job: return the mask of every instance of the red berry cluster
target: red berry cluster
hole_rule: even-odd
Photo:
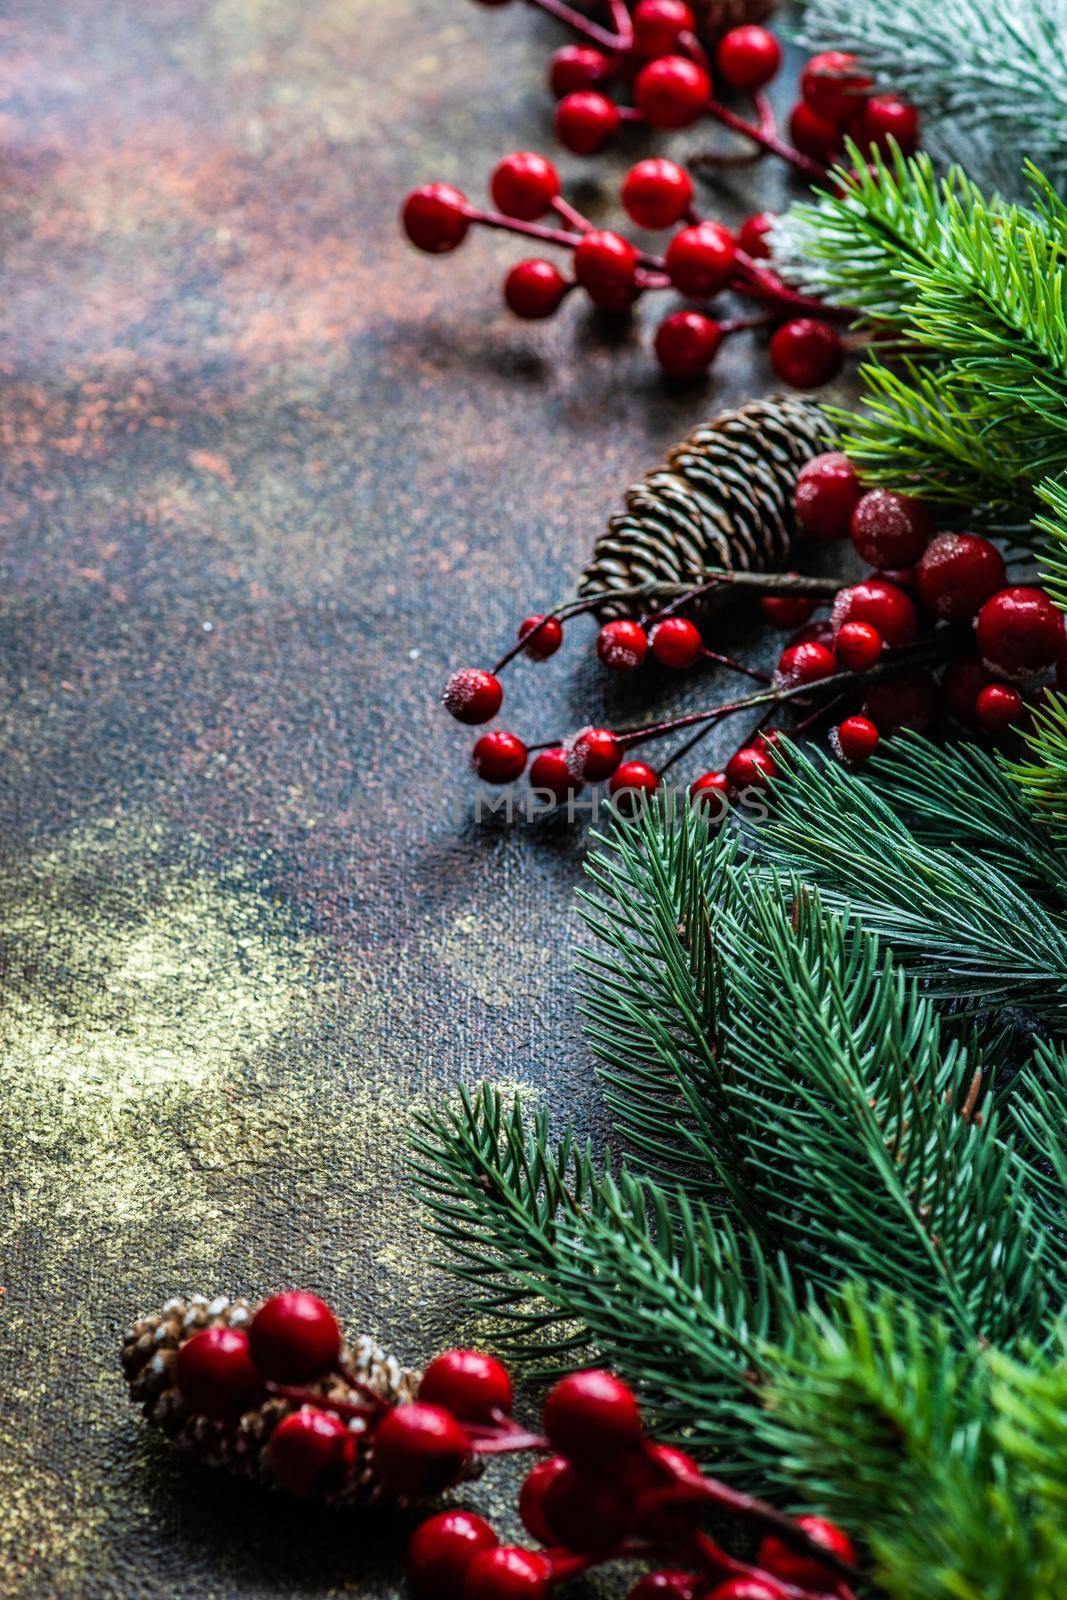
[[[610,795],[626,810],[656,792],[666,771],[693,743],[692,739],[657,769],[628,755],[633,747],[681,731],[708,729],[735,712],[756,711],[762,720],[721,771],[704,773],[689,787],[694,804],[721,820],[729,801],[775,776],[775,733],[764,728],[769,717],[786,708],[801,713],[791,732],[829,724],[832,748],[849,765],[863,764],[883,738],[903,728],[925,730],[941,712],[965,727],[999,737],[1021,727],[1043,694],[1041,679],[1054,669],[1061,683],[1067,680],[1067,641],[1063,616],[1039,587],[1009,585],[1004,557],[990,540],[968,532],[937,532],[928,508],[908,495],[864,487],[844,454],[830,453],[812,459],[799,475],[794,498],[799,533],[813,540],[849,539],[872,571],[865,577],[843,586],[831,579],[708,570],[702,581],[654,609],[665,585],[645,585],[646,615],[605,622],[595,639],[598,661],[612,674],[632,673],[650,663],[681,672],[708,661],[756,680],[762,687],[742,698],[645,727],[621,731],[589,725],[565,739],[531,747],[510,731],[484,733],[472,749],[473,770],[487,784],[510,784],[525,771],[532,750],[529,784],[550,801],[567,802],[587,783],[607,781]],[[556,653],[563,640],[563,622],[618,596],[592,596],[522,622],[516,644],[491,671],[467,668],[453,675],[445,688],[444,705],[461,722],[480,725],[496,715],[504,698],[499,673],[519,653],[540,661]],[[791,633],[772,677],[709,648],[699,605],[710,591],[729,585],[758,593],[764,621]]]

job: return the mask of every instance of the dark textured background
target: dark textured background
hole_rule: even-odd
[[[6,1596],[257,1596],[386,1592],[396,1575],[399,1536],[274,1502],[179,1463],[127,1405],[115,1354],[122,1326],[175,1291],[262,1292],[302,1283],[414,1362],[462,1324],[401,1185],[409,1110],[488,1075],[594,1124],[596,1097],[568,992],[580,831],[471,824],[464,735],[435,705],[447,669],[494,655],[527,610],[560,599],[625,483],[706,412],[767,385],[765,354],[737,340],[706,388],[672,390],[660,382],[639,337],[598,326],[573,303],[554,325],[529,329],[500,314],[498,282],[515,243],[481,234],[445,261],[409,253],[394,226],[398,199],[413,182],[443,177],[477,192],[500,153],[547,138],[542,63],[556,32],[521,6],[489,12],[459,0],[8,0],[0,9],[0,444],[4,462],[0,520],[0,1131],[3,1408],[0,1423],[0,1591]],[[535,738],[642,708],[605,689],[586,661],[591,629],[580,624],[562,655],[510,679],[507,722]],[[608,217],[622,158],[566,164],[596,214]],[[776,173],[743,176],[749,210],[776,198]],[[661,705],[668,686],[650,674],[641,694]]]

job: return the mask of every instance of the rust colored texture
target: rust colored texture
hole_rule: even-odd
[[[447,261],[415,256],[398,237],[396,206],[413,183],[439,177],[481,194],[490,165],[511,147],[551,147],[542,66],[557,33],[523,5],[488,9],[460,0],[7,0],[0,8],[0,906],[0,1592],[4,1597],[386,1595],[398,1588],[403,1529],[294,1507],[182,1464],[130,1407],[116,1356],[123,1327],[176,1292],[247,1294],[302,1284],[414,1365],[463,1328],[462,1298],[437,1270],[403,1177],[410,1109],[490,1077],[599,1129],[598,1095],[569,992],[582,830],[473,821],[463,733],[436,704],[447,671],[500,653],[521,617],[565,595],[622,490],[706,413],[769,385],[765,351],[738,338],[707,388],[672,389],[657,379],[643,328],[605,330],[571,302],[552,326],[527,328],[502,314],[498,281],[521,250],[502,236],[476,236]],[[559,657],[513,672],[504,722],[533,739],[712,692],[710,684],[603,688],[579,626]],[[611,218],[623,157],[563,165],[596,216]],[[780,201],[776,174],[759,169],[712,202],[727,218]]]

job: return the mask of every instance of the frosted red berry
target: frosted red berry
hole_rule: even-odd
[[[748,217],[738,232],[738,243],[742,251],[752,259],[768,259],[772,255],[770,236],[779,219],[776,214],[769,212],[761,212]]]
[[[218,1420],[228,1419],[237,1415],[254,1402],[262,1388],[262,1378],[251,1358],[248,1336],[244,1330],[224,1326],[206,1328],[181,1344],[175,1363],[175,1385],[191,1413]]]
[[[613,68],[610,58],[592,45],[565,45],[555,52],[550,60],[549,83],[553,94],[559,99],[569,94],[594,88],[610,78]]]
[[[508,309],[515,315],[525,320],[541,320],[552,316],[560,306],[571,285],[554,263],[542,258],[531,258],[519,262],[510,269],[504,280],[503,296]]]
[[[798,477],[794,503],[799,530],[812,538],[839,539],[848,535],[852,515],[862,496],[862,487],[855,469],[842,452],[828,452],[816,456],[803,467]]]
[[[519,151],[505,156],[495,167],[490,180],[490,192],[497,209],[507,216],[531,222],[543,215],[560,192],[559,176],[552,162],[537,152]]]
[[[618,109],[611,100],[594,90],[579,90],[564,97],[557,106],[554,122],[556,132],[563,145],[573,153],[584,155],[596,153],[611,139],[618,129],[621,119]]]
[[[663,56],[677,49],[681,35],[693,32],[696,25],[693,12],[683,0],[639,0],[632,13],[634,40],[634,51],[637,56],[649,58]]]
[[[636,273],[639,253],[630,241],[609,230],[592,230],[582,236],[574,251],[574,269],[576,278],[599,308],[612,311],[629,309],[637,295]]]
[[[699,1579],[695,1574],[679,1570],[664,1569],[644,1574],[629,1590],[626,1600],[693,1600]]]
[[[773,626],[783,629],[795,629],[804,625],[814,612],[816,603],[814,599],[800,594],[785,594],[778,595],[770,594],[760,597],[760,608],[763,619]]]
[[[804,102],[816,115],[832,123],[845,123],[862,108],[873,81],[860,65],[854,55],[839,51],[827,51],[811,57],[801,73],[800,86]]]
[[[308,1498],[333,1491],[339,1486],[346,1467],[350,1445],[355,1439],[338,1415],[313,1408],[304,1408],[283,1419],[271,1435],[266,1454],[266,1464],[270,1477],[277,1487],[296,1496]]]
[[[629,760],[621,763],[609,781],[609,792],[623,814],[631,814],[655,794],[660,782],[658,773],[646,763],[639,760]]]
[[[634,670],[641,665],[647,656],[649,645],[648,637],[643,627],[635,621],[620,619],[604,625],[599,632],[596,644],[598,658],[608,670],[619,673],[626,673]]]
[[[830,162],[838,151],[840,144],[840,130],[837,124],[819,115],[803,100],[792,109],[789,119],[789,131],[791,140],[797,149],[811,159],[825,163]]]
[[[410,242],[424,252],[436,254],[449,252],[457,248],[464,240],[471,224],[469,201],[460,191],[447,184],[430,184],[418,188],[407,197],[402,212],[402,223]]]
[[[834,649],[841,667],[850,672],[862,673],[871,669],[881,659],[885,646],[882,636],[871,624],[861,621],[851,621],[843,624],[838,631],[834,641]]]
[[[894,96],[875,96],[869,99],[851,126],[851,135],[862,150],[873,145],[884,153],[890,154],[894,141],[904,156],[914,155],[920,143],[921,121],[918,111],[912,106]]]
[[[503,699],[503,687],[495,675],[481,669],[467,668],[454,673],[447,682],[442,698],[443,705],[455,719],[467,725],[476,725],[489,721],[498,711]]]
[[[531,790],[548,792],[558,803],[580,792],[582,785],[571,773],[566,752],[562,747],[555,747],[538,753],[530,766],[529,779]]]
[[[809,389],[821,386],[838,375],[844,363],[844,346],[839,334],[829,323],[813,318],[798,318],[788,322],[774,332],[769,345],[770,360],[776,375],[783,381],[798,389]]]
[[[936,535],[931,541],[918,565],[915,579],[920,599],[925,608],[939,618],[955,622],[968,620],[975,616],[985,601],[1005,586],[1007,575],[1004,559],[999,550],[988,540],[970,533],[947,532]]]
[[[680,310],[667,316],[658,327],[653,345],[661,369],[670,377],[688,380],[702,376],[708,370],[722,343],[723,334],[721,326],[714,320],[699,312],[691,310]]]
[[[692,667],[699,658],[703,647],[703,641],[699,630],[693,622],[680,617],[668,617],[653,626],[650,635],[650,643],[654,657],[662,665],[677,670],[686,670]]]
[[[642,1437],[642,1419],[637,1401],[630,1387],[610,1373],[602,1370],[588,1370],[571,1374],[558,1381],[546,1398],[544,1406],[544,1427],[552,1446],[574,1464],[591,1468],[618,1463],[620,1456],[637,1447]]]
[[[699,64],[685,56],[667,55],[652,61],[642,68],[635,81],[634,90],[636,106],[653,126],[665,129],[679,129],[689,126],[698,119],[708,106],[712,87],[707,74]]]
[[[1057,662],[1062,648],[1063,617],[1042,589],[1026,586],[1017,586],[1001,590],[985,602],[978,614],[976,636],[980,656],[989,671],[1010,679],[1024,679],[1038,674]]]
[[[408,1546],[407,1567],[409,1582],[418,1600],[460,1600],[467,1571],[476,1557],[484,1551],[496,1548],[499,1541],[488,1521],[468,1511],[448,1510],[428,1519],[417,1528]]]
[[[547,659],[556,653],[562,644],[563,636],[563,627],[556,617],[547,617],[542,614],[531,614],[520,625],[518,631],[518,639],[524,642],[524,654],[535,660]]]
[[[875,576],[839,591],[830,617],[835,636],[845,623],[851,621],[867,622],[878,631],[889,648],[899,649],[913,642],[918,632],[918,620],[915,606],[909,595],[898,586],[882,578]]]
[[[769,780],[777,774],[778,767],[770,751],[763,747],[752,745],[741,748],[732,756],[726,766],[725,773],[731,792],[740,793],[749,788],[763,788]]]
[[[417,1399],[445,1408],[461,1421],[486,1423],[495,1420],[495,1413],[510,1414],[513,1401],[513,1386],[506,1368],[495,1358],[477,1351],[462,1349],[453,1349],[442,1353],[432,1360],[422,1375],[417,1392]]]
[[[689,797],[694,810],[707,820],[717,824],[724,821],[729,809],[729,781],[723,771],[709,771],[697,777],[689,786]]]
[[[693,202],[694,194],[693,183],[688,173],[675,162],[662,158],[648,158],[637,163],[629,170],[623,182],[621,196],[624,208],[638,226],[653,230],[663,229],[674,226],[685,216]]]
[[[937,689],[929,673],[914,673],[876,683],[869,690],[862,709],[865,716],[875,724],[882,736],[887,737],[905,728],[922,732],[935,719],[938,707]]]
[[[500,1547],[478,1555],[467,1570],[461,1600],[546,1600],[550,1590],[551,1565],[545,1554],[516,1547]]]
[[[573,776],[584,781],[597,782],[607,778],[614,772],[622,758],[622,749],[615,735],[607,728],[587,727],[580,730],[565,747],[568,765]]]
[[[459,1480],[470,1452],[470,1442],[461,1424],[450,1412],[439,1406],[420,1402],[397,1405],[387,1412],[375,1428],[372,1447],[375,1471],[388,1488],[404,1498],[420,1498],[441,1492]]]
[[[330,1308],[318,1297],[302,1291],[286,1291],[267,1300],[256,1312],[249,1327],[249,1343],[253,1362],[264,1377],[283,1383],[301,1383],[325,1375],[335,1368],[340,1356],[342,1336],[337,1320]]]
[[[915,498],[883,489],[874,489],[863,495],[854,510],[850,525],[852,543],[864,561],[875,568],[898,569],[910,567],[922,556],[933,533],[933,523],[928,509]]]
[[[782,59],[781,47],[774,34],[765,28],[750,24],[728,30],[719,41],[715,53],[715,64],[720,75],[729,86],[736,89],[750,91],[762,88],[774,78],[780,67]]]
[[[705,299],[717,294],[729,284],[735,270],[737,249],[736,244],[728,229],[717,223],[706,221],[681,230],[670,242],[664,256],[667,274],[674,288],[690,298]]]
[[[526,746],[515,734],[502,730],[496,730],[482,736],[476,743],[471,753],[471,763],[476,776],[486,783],[503,785],[512,782],[520,776],[525,768],[527,756]]]
[[[837,662],[834,652],[826,646],[815,642],[808,642],[788,647],[779,658],[775,676],[778,683],[787,688],[816,683],[834,675],[837,670]]]
[[[976,721],[988,732],[1002,734],[1019,725],[1024,720],[1025,704],[1018,690],[1006,684],[993,683],[986,686],[979,694],[975,706]]]
[[[799,1586],[832,1589],[839,1581],[831,1569],[821,1565],[816,1558],[796,1551],[775,1535],[767,1535],[759,1545],[758,1562],[769,1573]],[[813,1541],[850,1565],[856,1562],[856,1552],[851,1540],[846,1533],[826,1518],[810,1515],[797,1518],[796,1526]]]
[[[863,716],[857,715],[845,719],[831,735],[831,744],[841,759],[852,765],[861,765],[870,759],[876,751],[880,742],[880,734],[874,722]]]

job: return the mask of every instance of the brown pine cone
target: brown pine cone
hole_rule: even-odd
[[[264,1452],[274,1429],[284,1417],[300,1408],[296,1401],[272,1397],[245,1412],[236,1422],[220,1422],[190,1413],[173,1381],[176,1356],[181,1344],[208,1326],[246,1327],[253,1312],[246,1300],[194,1296],[187,1300],[172,1298],[159,1313],[140,1319],[124,1337],[121,1358],[133,1401],[140,1403],[148,1420],[203,1462],[267,1484],[271,1483]],[[341,1368],[370,1387],[387,1402],[400,1403],[414,1399],[421,1373],[406,1369],[365,1336],[342,1350]],[[389,1494],[375,1476],[371,1451],[358,1451],[341,1488],[327,1498],[330,1504],[371,1506]],[[304,1386],[313,1394],[358,1404],[365,1397],[338,1375]],[[347,1424],[356,1434],[365,1431],[366,1423],[357,1417]]]
[[[656,581],[696,587],[708,567],[742,571],[781,570],[789,555],[794,533],[793,498],[797,476],[806,462],[831,445],[832,431],[825,413],[815,401],[792,395],[753,400],[734,411],[724,412],[700,427],[671,451],[664,466],[653,471],[625,494],[626,510],[612,518],[579,580],[578,591],[583,599]],[[608,600],[596,610],[602,619],[630,615],[649,609],[641,600]]]

